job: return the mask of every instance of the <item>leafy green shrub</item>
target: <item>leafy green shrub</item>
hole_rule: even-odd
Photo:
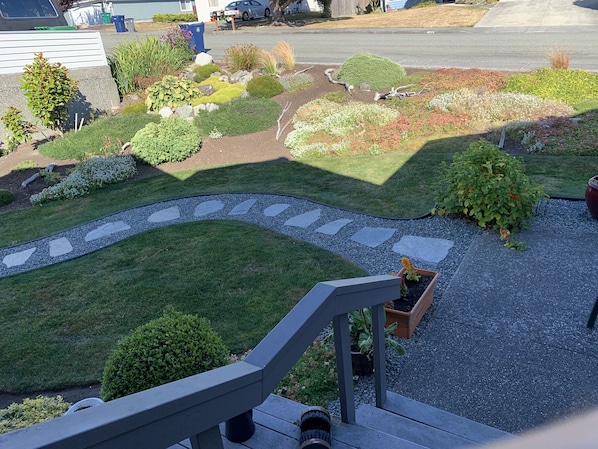
[[[152,17],[152,21],[155,22],[171,23],[174,22],[197,22],[197,16],[193,14],[179,13],[177,14],[156,14]]]
[[[174,75],[191,62],[193,53],[186,41],[177,40],[173,46],[173,41],[153,36],[147,36],[140,40],[133,39],[121,41],[113,50],[110,59],[111,69],[119,90],[122,95],[147,88],[157,81],[161,80],[164,75]]]
[[[224,53],[224,63],[229,66],[232,72],[243,70],[249,71],[255,68],[259,67],[260,59],[260,48],[254,44],[246,43],[244,44],[240,44],[234,45],[226,49]]]
[[[194,98],[199,97],[201,94],[196,84],[191,80],[184,78],[179,78],[174,76],[166,75],[161,81],[156,83],[149,88],[149,92],[147,97],[145,103],[150,111],[157,111],[165,107],[173,107],[190,104]]]
[[[131,104],[124,107],[121,112],[123,114],[145,114],[147,111],[147,105],[143,102],[137,102],[132,104]]]
[[[212,328],[207,319],[170,310],[163,316],[135,329],[124,339],[119,342],[116,348],[110,355],[105,365],[101,393],[101,397],[106,401],[115,399],[213,369],[225,365],[228,361],[228,352],[220,337]]]
[[[69,131],[60,139],[45,143],[38,147],[38,151],[45,156],[55,159],[83,159],[91,155],[105,154],[106,142],[129,142],[135,133],[149,123],[161,121],[161,116],[154,114],[131,114],[103,117],[84,127],[79,132]]]
[[[510,76],[505,90],[509,92],[520,92],[537,96],[542,98],[566,102],[571,105],[593,98],[598,98],[598,74],[593,73],[583,70],[556,70],[547,68],[543,68],[531,73],[515,74]]]
[[[6,433],[59,417],[65,414],[71,405],[70,403],[64,402],[62,396],[57,396],[53,398],[38,395],[35,399],[25,398],[21,404],[13,403],[8,408],[0,410],[0,434]]]
[[[210,112],[200,110],[194,122],[203,135],[207,135],[216,128],[222,135],[233,136],[248,134],[268,129],[275,125],[282,109],[278,103],[270,99],[256,98],[241,98],[230,103],[223,105],[217,110]]]
[[[202,66],[198,66],[193,68],[193,72],[195,73],[194,81],[198,83],[212,76],[213,73],[220,72],[220,67],[214,63],[210,63]]]
[[[270,98],[274,96],[278,95],[284,92],[284,88],[280,82],[275,78],[271,76],[260,76],[252,78],[247,85],[247,90],[250,95],[261,98]]]
[[[508,239],[510,234],[527,228],[532,217],[534,207],[539,200],[544,197],[542,187],[532,184],[525,173],[524,165],[521,159],[513,157],[502,151],[497,146],[482,139],[470,145],[466,151],[455,154],[451,165],[442,164],[439,183],[435,187],[437,205],[436,212],[440,215],[448,214],[466,217],[475,221],[480,227],[498,230],[501,234],[501,238]]]
[[[406,71],[402,66],[387,58],[367,53],[359,53],[345,60],[338,73],[338,79],[356,86],[366,83],[374,90],[393,87],[397,86],[401,79],[405,77]]]
[[[507,92],[500,92],[478,91],[464,88],[457,91],[449,92],[436,96],[429,103],[427,107],[454,114],[468,114],[476,124],[491,124],[496,122],[529,120],[533,121],[550,116],[559,116],[568,115],[574,112],[573,108],[562,102],[553,100],[543,99],[533,95]]]
[[[38,167],[37,163],[35,161],[31,160],[24,160],[20,162],[11,170],[15,172],[24,171],[30,169],[34,169]]]
[[[12,151],[21,143],[30,140],[30,131],[29,133],[30,124],[23,118],[22,111],[11,105],[0,119],[7,130],[12,134],[8,136],[8,142],[9,150]]]
[[[173,116],[168,119],[164,119],[158,124],[150,123],[136,133],[131,141],[134,154],[142,160],[150,165],[155,166],[165,162],[175,162],[184,160],[199,150],[201,142],[201,137],[197,129],[192,122],[178,117]]]
[[[303,72],[281,76],[278,81],[282,84],[285,91],[292,92],[303,90],[309,88],[314,82],[314,78],[310,75]]]
[[[20,80],[21,88],[24,92],[28,107],[35,117],[39,118],[43,126],[53,129],[62,129],[63,125],[68,119],[68,104],[75,96],[78,90],[78,82],[70,78],[67,68],[58,62],[51,65],[41,52],[36,54],[33,63],[25,66],[24,73]]]
[[[135,162],[131,156],[116,156],[112,157],[95,157],[78,163],[71,173],[59,183],[46,188],[39,193],[35,194],[30,197],[30,202],[35,205],[41,205],[54,200],[63,200],[86,195],[107,185],[113,184],[127,179],[135,175],[136,171]]]
[[[14,194],[8,190],[2,189],[0,189],[0,207],[3,206],[7,205],[13,202],[14,200]]]

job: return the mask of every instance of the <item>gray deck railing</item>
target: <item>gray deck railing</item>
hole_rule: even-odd
[[[396,297],[400,287],[400,278],[384,275],[318,283],[280,322],[243,361],[144,391],[85,410],[0,436],[0,448],[38,449],[45,448],[59,449],[112,448],[140,447],[162,449],[190,437],[194,449],[223,448],[219,424],[259,405],[267,398],[308,347],[329,323],[333,321],[342,421],[349,423],[355,422],[348,319],[348,312],[365,307],[372,307],[374,339],[374,354],[377,406],[382,406],[385,400],[384,313],[382,304]]]

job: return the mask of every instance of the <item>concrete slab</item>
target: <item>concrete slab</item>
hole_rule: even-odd
[[[446,258],[450,249],[454,246],[454,242],[446,239],[431,238],[408,235],[402,237],[399,241],[393,245],[392,251],[406,257],[417,259],[426,262],[437,264]]]
[[[69,253],[73,251],[73,248],[70,242],[67,238],[63,237],[63,238],[56,239],[49,242],[49,252],[51,257],[58,257]]]
[[[200,217],[212,214],[221,210],[224,208],[224,202],[217,200],[210,200],[212,201],[201,202],[196,208],[194,214],[195,217]]]
[[[159,211],[152,214],[148,218],[148,222],[153,223],[159,223],[171,221],[180,218],[180,209],[177,205],[169,208],[167,208]]]
[[[315,232],[330,235],[335,235],[345,226],[354,220],[348,219],[339,219],[328,223],[316,229]]]
[[[385,242],[393,236],[396,231],[395,229],[387,228],[379,228],[365,227],[355,233],[350,239],[354,241],[373,248],[378,246]]]
[[[7,255],[3,259],[3,264],[8,268],[25,264],[27,261],[36,250],[38,248],[32,248],[26,250]]]
[[[287,220],[284,224],[286,226],[291,226],[296,227],[307,228],[318,220],[319,220],[321,213],[321,209],[314,209],[314,210],[298,215]]]
[[[234,207],[229,213],[229,215],[244,215],[248,213],[253,205],[255,204],[257,200],[255,199],[249,199]]]
[[[86,235],[84,240],[87,242],[91,241],[114,234],[120,232],[131,229],[129,225],[122,221],[107,223],[101,226],[90,232]]]
[[[273,217],[278,215],[291,206],[289,205],[291,204],[287,204],[277,203],[279,204],[275,204],[271,205],[264,209],[263,214],[268,217]]]

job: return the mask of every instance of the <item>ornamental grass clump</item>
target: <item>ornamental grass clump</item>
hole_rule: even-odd
[[[136,133],[131,141],[134,155],[153,167],[165,162],[175,162],[182,161],[199,151],[201,143],[201,137],[198,129],[194,126],[192,122],[185,119],[174,116],[167,119],[163,119],[158,123],[150,123]]]
[[[207,319],[170,310],[163,316],[135,329],[121,341],[110,355],[105,366],[100,396],[103,400],[108,401],[214,369],[228,364],[229,354],[221,338],[213,329]]]
[[[249,43],[241,44],[234,45],[226,49],[224,53],[224,63],[228,66],[232,72],[243,70],[249,71],[259,67],[260,59],[260,47]]]
[[[96,157],[83,161],[76,165],[72,172],[65,178],[57,184],[46,188],[39,193],[31,196],[29,201],[34,205],[41,205],[54,200],[64,200],[86,195],[105,186],[126,180],[136,174],[135,162],[131,156],[113,156],[111,157]]]
[[[440,180],[435,186],[437,205],[433,212],[442,215],[452,215],[472,220],[483,228],[499,231],[501,239],[506,240],[506,246],[517,249],[522,249],[520,243],[512,240],[511,234],[527,228],[533,216],[534,207],[540,199],[546,198],[541,186],[533,184],[525,173],[523,161],[500,150],[496,145],[482,139],[471,144],[465,152],[455,154],[451,166],[442,162]]]
[[[367,53],[359,53],[345,60],[338,73],[338,79],[351,84],[357,86],[367,83],[371,89],[376,90],[385,88],[396,87],[406,74],[405,69],[397,63],[387,58]]]
[[[281,63],[284,68],[289,71],[294,70],[296,63],[295,55],[293,49],[287,41],[281,41],[276,44],[272,50],[272,52]]]

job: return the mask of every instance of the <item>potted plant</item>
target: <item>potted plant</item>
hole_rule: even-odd
[[[372,327],[372,313],[369,307],[349,313],[349,329],[351,345],[352,366],[354,374],[359,375],[371,374],[373,371],[373,347],[374,341]],[[385,327],[385,344],[402,355],[406,353],[403,346],[390,337],[396,329],[396,323]]]
[[[386,304],[385,303],[386,315],[386,325],[397,324],[393,335],[405,338],[410,338],[421,319],[432,303],[434,294],[434,288],[438,276],[438,272],[416,268],[411,263],[407,257],[403,257],[402,262],[403,268],[397,273],[391,274],[402,278],[401,290],[398,298]]]
[[[598,176],[593,176],[595,177],[590,178],[587,185],[585,193],[585,197],[586,203],[591,215],[594,219],[598,219]]]

